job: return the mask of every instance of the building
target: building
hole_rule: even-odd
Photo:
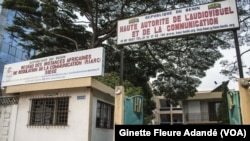
[[[5,9],[2,8],[1,4],[3,1],[4,0],[0,0],[0,80],[2,80],[3,71],[4,67],[5,64],[9,64],[11,63],[18,62],[30,59],[30,58],[34,53],[35,55],[35,51],[28,51],[24,49],[19,45],[18,44],[18,39],[12,34],[6,31],[5,28],[13,24],[13,19],[16,15],[16,12],[14,11],[9,10]]]
[[[153,112],[154,116],[154,121],[153,119],[154,124],[166,124],[170,125],[179,124],[218,124],[218,108],[222,100],[222,93],[224,93],[220,90],[221,86],[221,85],[215,89],[211,91],[201,91],[196,93],[194,97],[189,97],[187,100],[179,102],[179,105],[174,105],[176,106],[171,105],[169,101],[163,96],[154,96],[153,100],[154,100],[156,104],[156,108]]]
[[[1,141],[31,141],[35,140],[40,141],[46,140],[51,141],[59,140],[64,141],[72,140],[77,141],[109,141],[113,140],[114,112],[114,89],[113,89],[94,79],[93,76],[100,76],[104,75],[104,48],[100,47],[92,49],[79,51],[19,62],[5,65],[2,82],[2,86],[4,89],[4,93],[0,100],[0,129],[0,137]]]
[[[10,86],[6,87],[6,95],[0,99],[0,141],[45,141],[56,141],[54,140],[67,141],[71,140],[78,141],[113,141],[114,107],[114,90],[89,76],[84,78],[79,78],[45,82]]]
[[[222,92],[199,92],[193,97],[191,97],[187,99],[188,100],[182,102],[183,110],[184,124],[218,124],[218,115],[219,115],[218,111],[220,104],[222,100]]]
[[[152,111],[154,116],[153,124],[159,125],[164,124],[170,124],[168,125],[177,124],[183,124],[183,109],[181,103],[179,105],[175,106],[174,106],[163,96],[154,96],[153,99],[154,100],[156,104],[156,109]]]

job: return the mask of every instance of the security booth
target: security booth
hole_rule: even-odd
[[[19,100],[18,101],[16,113],[16,117],[12,119],[15,124],[11,130],[5,128],[5,133],[10,135],[4,137],[3,140],[14,141],[45,141],[56,141],[54,140],[67,141],[71,140],[78,141],[113,141],[114,99],[114,90],[93,78],[96,76],[103,75],[103,48],[95,48],[97,49],[83,51],[37,59],[13,64],[5,65],[4,78],[2,82],[5,89],[5,95],[18,95]]]
[[[80,141],[84,140],[89,141],[112,141],[113,128],[114,90],[109,87],[90,77],[85,78],[73,79],[30,84],[13,86],[6,87],[6,94],[9,95],[18,93],[19,95],[18,111],[15,119],[17,119],[14,132],[15,137],[13,141],[24,141],[22,140],[31,141],[45,141],[43,140],[52,141],[58,140],[63,141],[70,141],[68,140]]]

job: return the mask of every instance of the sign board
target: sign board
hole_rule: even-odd
[[[239,28],[239,23],[237,11],[236,0],[226,0],[220,2],[210,3],[203,5],[199,5],[170,11],[166,11],[138,17],[135,17],[118,21],[117,38],[117,45],[128,44],[138,42],[171,37],[182,36],[192,34],[204,33],[205,32],[219,31]]]
[[[105,52],[103,47],[69,53],[63,54],[42,58],[36,59],[15,63],[5,65],[3,74],[2,83],[2,87],[14,85],[33,83],[51,81],[67,79],[83,77],[94,76],[104,75],[104,67],[105,55],[104,57]]]

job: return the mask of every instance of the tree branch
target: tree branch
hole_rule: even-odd
[[[76,47],[77,52],[79,49],[78,45],[76,41],[66,36],[55,33],[49,31],[49,33],[50,33],[56,36],[64,38],[73,42],[74,42],[74,43]]]

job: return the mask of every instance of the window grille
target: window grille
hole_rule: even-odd
[[[98,128],[102,128],[113,129],[114,115],[114,106],[110,104],[105,103],[100,101],[97,101],[97,105],[96,122],[96,127]]]
[[[68,123],[68,117],[69,109],[68,111],[69,103],[69,97],[56,97],[54,98],[46,98],[32,99],[32,102],[30,114],[30,118],[29,125],[42,126],[66,126]]]
[[[19,100],[19,97],[17,96],[0,96],[0,106],[3,105],[13,105],[18,104]]]

